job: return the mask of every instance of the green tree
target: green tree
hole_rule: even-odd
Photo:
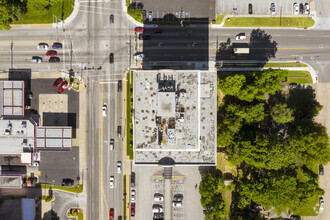
[[[9,8],[6,0],[0,0],[0,28],[2,29],[9,30],[10,28],[10,23],[11,19],[10,12],[10,8]]]
[[[294,118],[292,115],[292,110],[289,108],[288,108],[287,104],[283,103],[282,103],[275,105],[271,110],[271,116],[275,122],[282,124],[290,122],[294,120]]]

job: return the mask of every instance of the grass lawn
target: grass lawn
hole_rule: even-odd
[[[50,202],[52,200],[52,196],[42,196],[42,198],[41,199],[46,201],[44,202]]]
[[[216,21],[212,22],[212,24],[222,24],[220,23],[224,20],[222,19],[227,15],[216,15]]]
[[[298,62],[286,62],[284,63],[223,63],[222,66],[223,68],[238,67],[270,67],[274,68],[279,67],[308,67],[308,65]],[[217,65],[216,63],[216,67],[220,67]]]
[[[310,73],[307,71],[289,71],[288,82],[290,83],[307,84],[313,83]]]
[[[309,199],[308,205],[305,210],[301,213],[299,214],[302,216],[315,216],[318,214],[315,211],[317,210],[316,207],[319,202],[319,195],[316,195],[310,198]]]
[[[312,19],[308,17],[282,17],[281,20],[281,26],[280,23],[280,17],[273,17],[275,18],[267,17],[241,17],[233,18],[235,17],[230,17],[230,21],[226,20],[224,26],[225,27],[310,27],[314,25],[315,21]]]
[[[31,0],[27,1],[27,13],[20,17],[18,21],[12,23],[15,24],[46,24],[53,23],[53,14],[62,20],[64,20],[72,13],[74,4],[74,0],[62,0],[58,2],[60,3],[51,7],[47,10],[39,11],[33,9],[29,2],[34,0]]]
[[[78,215],[78,220],[83,220],[83,212],[81,210]]]
[[[267,63],[263,66],[266,67],[307,67],[309,66],[303,63],[297,62],[288,62],[286,63]]]
[[[45,188],[45,189],[49,188],[62,190],[75,193],[81,193],[83,190],[83,185],[74,185],[73,187],[63,186],[57,186],[46,184],[41,184],[41,188]]]
[[[130,73],[128,73],[127,78],[127,120],[127,127],[126,125],[127,131],[126,130],[127,138],[127,154],[132,161],[133,157],[133,129],[132,118],[133,100],[133,76],[131,79],[131,75],[133,72],[132,70],[130,75]]]

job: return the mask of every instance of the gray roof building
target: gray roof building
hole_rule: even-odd
[[[0,117],[5,116],[24,116],[24,81],[0,81]]]

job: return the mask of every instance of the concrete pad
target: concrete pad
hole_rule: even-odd
[[[43,112],[61,113],[65,113],[68,112],[68,95],[66,94],[40,94],[39,97],[39,113],[41,117],[41,121],[43,121]]]

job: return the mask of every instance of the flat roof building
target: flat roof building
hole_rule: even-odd
[[[43,127],[37,127],[36,130],[36,134],[35,138],[36,144],[36,151],[45,150],[52,150],[71,151],[72,145],[72,128],[70,127],[50,127],[45,126]]]
[[[0,81],[0,117],[5,116],[24,116],[24,81]]]
[[[133,74],[134,79],[133,92],[133,109],[133,135],[134,161],[136,165],[155,165],[165,163],[171,161],[176,164],[189,165],[210,165],[212,166],[216,164],[216,149],[217,89],[216,91],[217,81],[216,72],[202,71],[186,71],[161,70],[157,71],[135,71]]]

